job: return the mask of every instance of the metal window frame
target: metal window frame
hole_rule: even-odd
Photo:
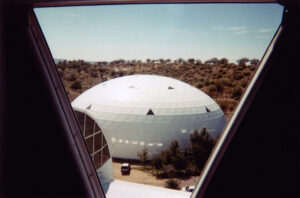
[[[52,85],[52,89],[50,91],[55,98],[56,96],[57,107],[60,113],[63,115],[64,119],[62,122],[63,126],[67,129],[66,133],[66,137],[72,149],[73,154],[82,176],[87,189],[89,189],[89,197],[101,198],[105,198],[105,195],[94,167],[86,146],[74,113],[69,101],[62,82],[60,78],[53,59],[49,48],[39,25],[33,9],[28,11],[28,27],[30,34],[32,40],[35,45],[35,50],[38,54],[40,58],[42,63],[41,67],[48,77],[47,79],[48,83]]]
[[[266,63],[271,53],[276,42],[280,36],[284,26],[281,24],[268,47],[259,65],[254,73],[254,75],[240,100],[231,118],[227,124],[216,145],[207,163],[200,176],[200,178],[193,193],[192,193],[191,198],[202,197],[209,182],[226,149],[228,146],[253,99],[261,82],[270,66],[268,68]],[[74,115],[63,86],[56,69],[52,56],[42,32],[40,28],[33,10],[31,10],[30,17],[31,27],[36,39],[36,43],[40,50],[40,55],[42,56],[52,82],[56,89],[56,94],[60,101],[61,105],[64,109],[64,113],[69,120],[69,126],[73,134],[73,138],[76,143],[75,145],[81,156],[81,160],[85,167],[85,171],[91,175],[92,175],[90,165],[85,160],[90,161],[86,158],[90,158],[85,145],[82,145],[83,139],[79,140],[77,132],[78,126],[72,115]],[[213,1],[205,0],[149,0],[90,0],[86,1],[82,0],[71,0],[68,1],[36,2],[32,4],[33,8],[47,7],[70,6],[104,5],[125,4],[155,4],[200,3],[280,3],[275,0],[249,0],[245,1],[239,0],[211,0]],[[90,183],[93,189],[94,197],[105,197],[98,178],[89,177]],[[104,147],[104,145],[101,149],[101,153]],[[100,188],[102,192],[98,192]]]

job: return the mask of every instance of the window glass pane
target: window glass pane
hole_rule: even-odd
[[[75,112],[75,115],[79,124],[81,130],[83,133],[84,128],[84,124],[85,114],[82,113],[77,111],[73,111]]]
[[[96,122],[95,123],[95,132],[101,131],[101,130]]]
[[[87,115],[86,117],[85,130],[85,136],[89,136],[89,135],[93,134],[94,128],[94,120],[92,119]]]
[[[102,132],[102,146],[106,145],[107,143],[105,136],[104,136]]]
[[[99,152],[95,154],[94,157],[94,165],[96,169],[100,168],[101,164],[101,152]]]
[[[95,152],[102,148],[101,142],[102,140],[102,133],[99,133],[94,136],[95,140],[95,146],[94,150]]]
[[[109,151],[108,146],[105,146],[102,152],[102,164],[103,164],[110,158],[110,154]]]
[[[138,169],[149,173],[156,186],[165,187],[161,179],[167,180],[173,178],[179,181],[179,190],[187,185],[196,185],[203,169],[217,141],[242,97],[258,67],[261,59],[281,22],[283,7],[274,3],[246,4],[185,4],[110,5],[100,6],[42,8],[34,9],[55,60],[59,74],[74,108],[80,109],[96,119],[99,126],[87,115],[85,126],[85,137],[102,130],[102,133],[95,135],[94,149],[98,150],[107,144],[105,137],[109,142],[103,151],[94,156],[94,163],[97,168],[109,158],[109,150],[113,159],[132,160],[139,160]],[[93,150],[92,137],[86,140],[89,150]],[[82,114],[75,113],[82,128],[83,123]],[[154,185],[145,179],[138,178],[142,184]],[[114,166],[119,166],[118,162],[113,162]],[[150,171],[150,166],[157,170]]]
[[[89,153],[92,154],[93,152],[93,137],[93,136],[86,139],[85,140]]]

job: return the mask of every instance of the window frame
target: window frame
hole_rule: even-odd
[[[72,132],[72,137],[75,142],[74,145],[81,155],[81,162],[85,165],[85,170],[89,176],[89,183],[91,184],[95,197],[105,197],[103,190],[98,177],[93,177],[95,170],[93,166],[91,168],[91,159],[83,140],[81,133],[72,108],[62,82],[57,71],[55,63],[45,38],[40,27],[33,9],[42,7],[73,6],[102,5],[125,4],[166,4],[170,3],[174,4],[183,3],[280,3],[275,0],[249,0],[245,1],[239,0],[168,0],[159,1],[161,0],[114,0],[91,0],[87,1],[81,0],[71,0],[67,1],[37,2],[32,4],[33,6],[29,13],[29,26],[35,42],[37,46],[41,57],[48,73],[49,79],[48,79],[55,88],[55,92],[64,111],[65,116],[68,121],[68,126]],[[283,19],[265,52],[261,61],[254,72],[254,75],[249,83],[235,109],[230,119],[226,125],[200,176],[200,178],[190,198],[202,197],[210,180],[222,158],[223,155],[226,150],[254,97],[267,71],[271,68],[271,64],[267,64],[269,56],[272,52],[275,45],[283,30]]]

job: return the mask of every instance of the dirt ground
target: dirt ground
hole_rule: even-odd
[[[134,169],[134,167],[140,167],[137,165],[131,165],[131,171],[130,175],[122,175],[121,172],[121,163],[113,162],[113,169],[114,179],[126,181],[136,183],[155,186],[162,187],[164,187],[165,183],[168,180],[166,179],[158,179],[150,173],[139,170]],[[187,180],[180,180],[180,188],[191,185],[196,185],[200,177],[198,176],[194,176]]]

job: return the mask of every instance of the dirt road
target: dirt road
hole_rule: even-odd
[[[113,162],[113,170],[114,178],[118,180],[121,180],[130,182],[143,184],[156,186],[163,187],[164,187],[165,183],[168,180],[166,179],[158,179],[150,173],[139,170],[134,169],[134,167],[140,167],[136,165],[131,165],[132,168],[131,171],[130,175],[122,175],[120,169],[121,171],[121,163]],[[191,178],[187,180],[180,180],[180,188],[190,185],[196,185],[199,179],[199,176],[191,177]]]

